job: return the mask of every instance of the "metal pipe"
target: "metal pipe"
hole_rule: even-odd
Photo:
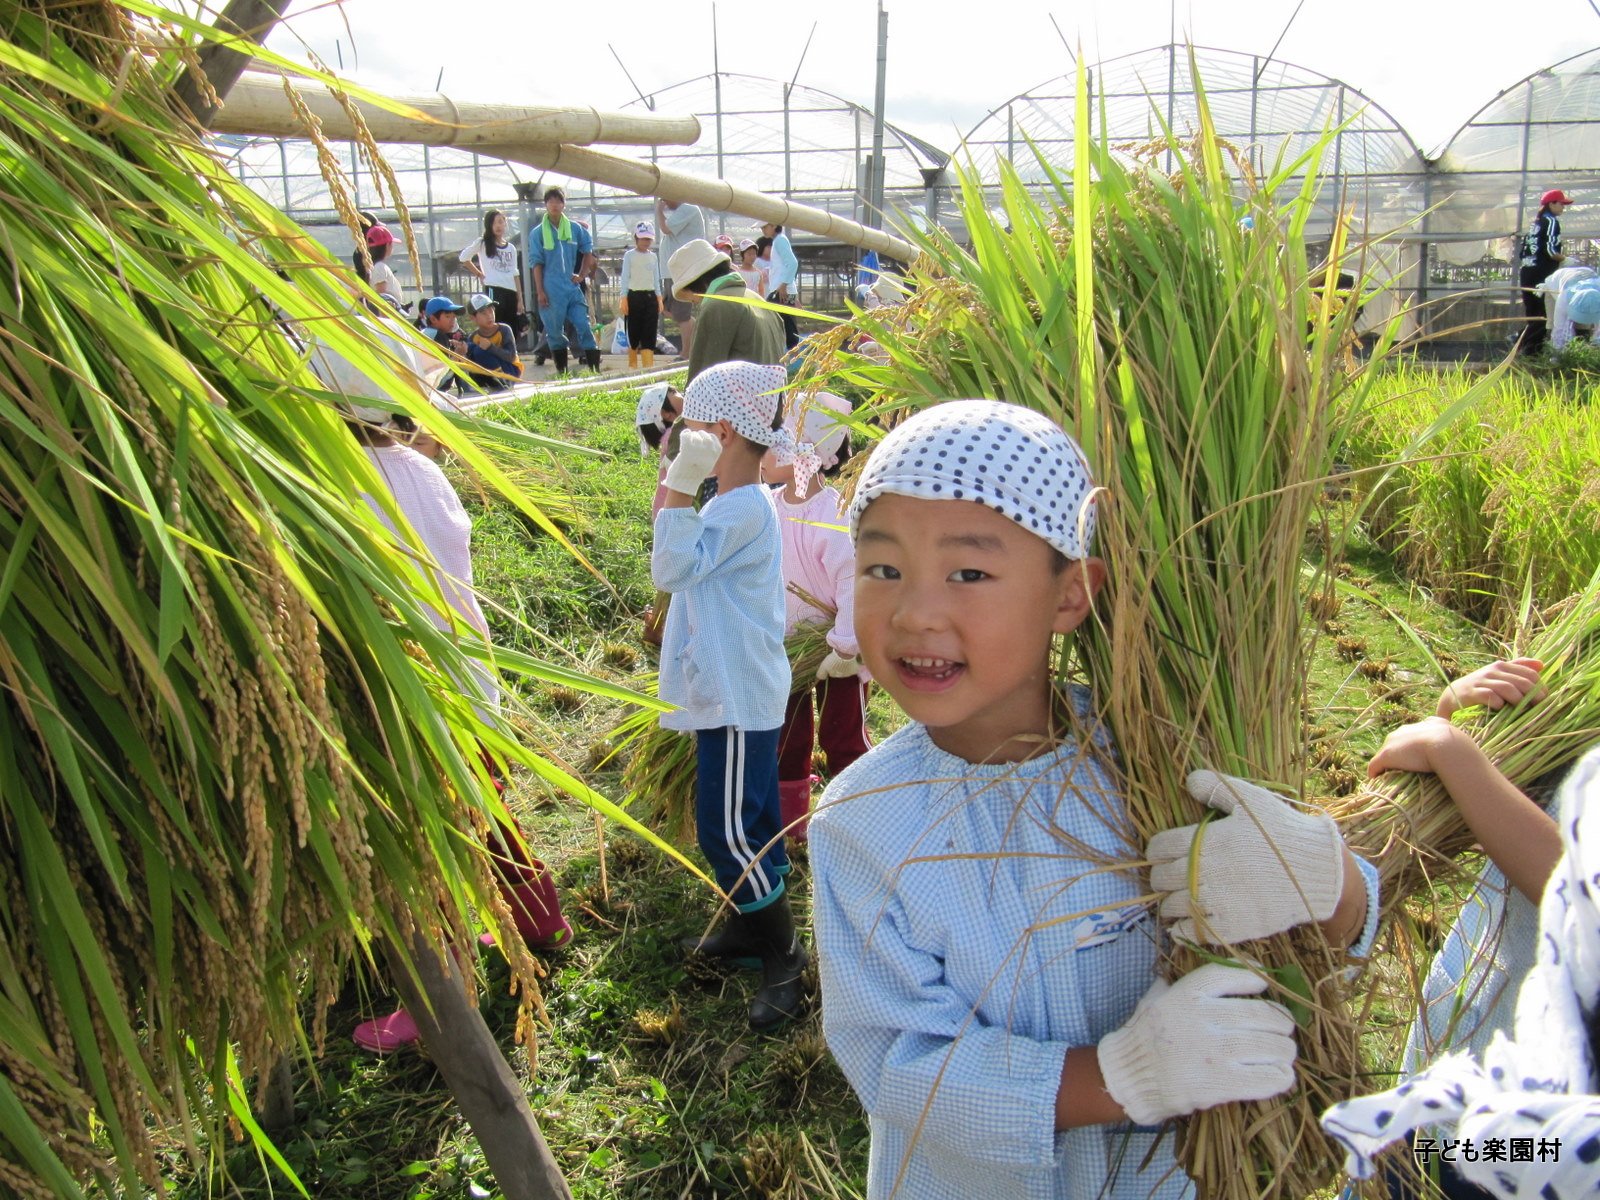
[[[881,229],[885,187],[884,138],[886,90],[888,14],[879,0],[878,9],[878,34],[877,65],[870,185],[865,223],[872,229]]]

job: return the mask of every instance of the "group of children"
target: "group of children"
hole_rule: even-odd
[[[1106,767],[1112,750],[1085,694],[1059,689],[1051,673],[1052,643],[1087,620],[1106,568],[1092,553],[1093,490],[1082,451],[1047,418],[1005,403],[949,400],[902,422],[871,453],[846,516],[853,553],[852,623],[832,655],[887,689],[911,722],[834,776],[809,827],[811,879],[825,1037],[870,1117],[868,1196],[1183,1196],[1193,1192],[1160,1128],[1167,1119],[1228,1102],[1270,1099],[1294,1086],[1294,1021],[1255,974],[1212,961],[1170,984],[1155,975],[1160,948],[1169,937],[1220,948],[1314,922],[1331,944],[1363,958],[1377,936],[1377,871],[1346,848],[1333,821],[1244,781],[1200,771],[1187,782],[1192,796],[1225,814],[1198,840],[1195,826],[1160,834],[1146,849],[1150,888],[1126,870],[1125,809]],[[1573,819],[1563,868],[1557,823],[1510,785],[1450,716],[1461,705],[1517,703],[1535,697],[1541,664],[1522,659],[1485,668],[1447,688],[1435,717],[1393,733],[1369,769],[1436,772],[1492,862],[1430,978],[1405,1065],[1423,1083],[1371,1101],[1351,1100],[1325,1119],[1363,1174],[1377,1148],[1427,1121],[1526,1131],[1548,1121],[1584,1135],[1563,1167],[1500,1164],[1445,1177],[1446,1195],[1516,1195],[1519,1180],[1551,1200],[1596,1193],[1600,1156],[1593,1049],[1600,990],[1600,925]],[[726,926],[691,948],[763,966],[752,1023],[766,1029],[794,1010],[804,958],[788,909],[783,828],[804,828],[779,779],[784,579],[841,580],[820,554],[797,567],[784,528],[827,529],[805,505],[823,436],[802,419],[809,448],[790,447],[783,426],[781,369],[734,362],[707,369],[684,393],[678,453],[666,470],[652,562],[656,585],[672,593],[660,692],[679,707],[662,722],[697,733],[700,841],[735,909]],[[1453,1058],[1430,1070],[1427,1058],[1455,1046],[1481,1047],[1509,1023],[1507,997],[1528,974],[1537,945],[1545,978],[1524,1008],[1563,1023],[1560,1061],[1495,1040],[1484,1071]],[[799,465],[778,497],[767,491],[780,460]],[[1542,896],[1544,939],[1523,928]],[[1493,943],[1506,921],[1519,931],[1498,954]],[[717,476],[716,496],[695,509],[707,476]],[[1590,788],[1600,760],[1575,777]]]

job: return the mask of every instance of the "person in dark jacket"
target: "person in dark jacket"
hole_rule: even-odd
[[[1518,282],[1522,293],[1526,322],[1518,342],[1518,354],[1531,354],[1541,349],[1549,337],[1544,298],[1538,286],[1564,262],[1559,218],[1574,200],[1561,189],[1552,189],[1541,195],[1541,206],[1529,230],[1522,238],[1522,250]]]

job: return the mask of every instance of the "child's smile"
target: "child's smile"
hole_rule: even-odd
[[[861,516],[857,548],[856,627],[865,663],[911,718],[922,722],[941,749],[973,762],[1025,758],[1041,749],[1035,739],[1049,732],[1049,652],[1052,635],[1071,631],[1087,615],[1103,569],[1098,560],[1066,563],[1048,543],[992,509],[971,501],[923,500],[889,493],[874,500]]]

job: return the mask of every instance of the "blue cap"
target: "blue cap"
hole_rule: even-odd
[[[424,315],[431,317],[444,312],[459,312],[464,311],[464,306],[455,304],[445,296],[435,296],[427,301],[424,308]]]
[[[1567,302],[1567,316],[1575,325],[1593,326],[1600,322],[1600,282],[1585,281],[1573,286],[1568,293]]]

